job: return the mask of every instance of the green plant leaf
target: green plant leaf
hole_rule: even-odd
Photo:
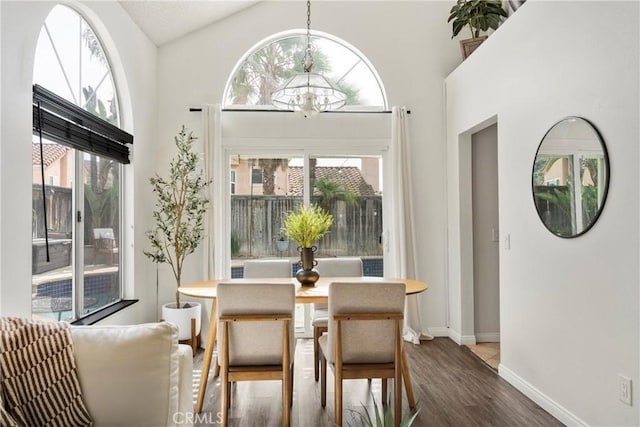
[[[389,427],[394,426],[393,417],[392,406],[390,402],[387,402],[386,409],[385,411],[384,407],[379,407],[375,397],[371,394],[373,401],[374,408],[373,413],[370,413],[369,409],[361,402],[362,411],[358,411],[350,409],[352,420],[357,424],[352,424],[351,422],[347,422],[348,426],[353,427],[357,425],[361,427]],[[414,423],[419,412],[419,408],[417,406],[408,413],[404,414],[399,424],[402,427],[410,427]]]
[[[456,4],[451,8],[449,17],[447,22],[453,21],[452,26],[452,38],[458,35],[463,28],[467,26],[471,32],[473,37],[479,36],[481,31],[485,32],[489,29],[497,29],[504,19],[508,16],[502,5],[501,0],[458,0]]]

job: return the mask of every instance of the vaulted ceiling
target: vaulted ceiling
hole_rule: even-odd
[[[223,19],[259,2],[259,0],[224,0],[192,1],[188,0],[176,1],[155,1],[151,0],[141,1],[122,0],[119,2],[132,19],[151,40],[157,46],[161,46],[184,35],[199,29],[209,24]]]

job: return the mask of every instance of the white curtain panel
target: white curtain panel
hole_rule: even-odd
[[[203,133],[205,164],[205,173],[208,180],[213,180],[215,176],[215,171],[222,159],[222,140],[221,123],[221,107],[219,103],[214,105],[205,105],[203,108]],[[203,251],[204,261],[204,274],[207,279],[216,279],[215,272],[221,270],[216,268],[220,265],[216,258],[215,243],[216,232],[220,231],[215,229],[215,216],[219,215],[220,209],[215,209],[215,206],[221,206],[219,198],[221,193],[217,191],[219,186],[224,183],[219,183],[214,180],[208,188],[209,207],[205,225],[205,247]]]
[[[391,232],[391,251],[390,256],[394,258],[392,263],[396,270],[395,275],[401,278],[409,278],[416,279],[417,267],[415,253],[416,253],[415,242],[414,213],[412,201],[412,187],[409,146],[407,124],[407,112],[405,107],[394,106],[392,110],[392,169],[397,176],[393,183],[393,199],[394,223]],[[415,344],[419,344],[421,339],[434,339],[431,335],[422,330],[419,299],[418,294],[406,297],[404,339]]]

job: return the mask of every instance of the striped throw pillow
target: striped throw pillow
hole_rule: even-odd
[[[92,420],[82,399],[82,395],[74,358],[69,325],[63,322],[51,322],[14,318],[0,318],[0,368],[2,392],[7,413],[15,419],[19,425],[32,426],[68,427],[75,426],[92,426]]]
[[[0,389],[0,426],[5,427],[19,427],[16,420],[5,410],[3,396],[4,393]]]

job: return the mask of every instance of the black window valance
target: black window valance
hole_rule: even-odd
[[[129,148],[126,144],[133,144],[133,136],[128,133],[46,89],[38,85],[33,85],[33,130],[46,138],[82,151],[110,158],[124,164],[130,163],[129,156]]]

